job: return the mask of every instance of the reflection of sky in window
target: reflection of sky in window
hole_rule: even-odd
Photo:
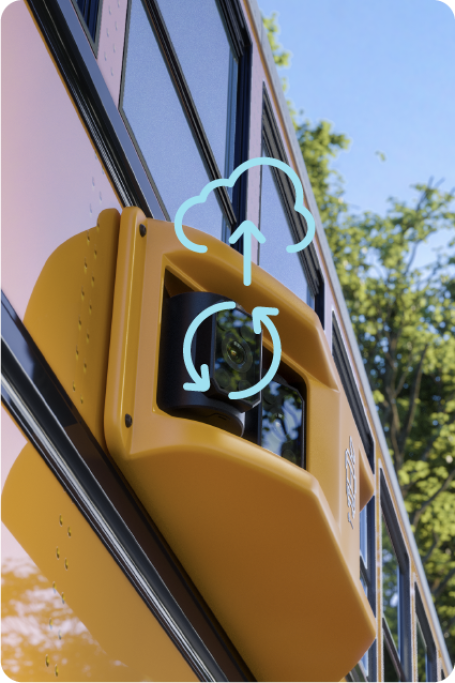
[[[399,649],[399,632],[398,621],[399,617],[398,613],[399,601],[399,566],[386,525],[384,519],[382,519],[382,569],[383,611],[398,651]]]
[[[194,139],[141,0],[132,0],[131,4],[122,107],[141,152],[172,221],[181,203],[187,199],[199,194],[209,180]],[[221,239],[222,213],[214,194],[210,193],[206,202],[193,208],[185,218],[185,222]]]
[[[286,247],[294,242],[273,177],[270,167],[264,165],[261,169],[262,174],[260,220],[260,230],[266,238],[266,242],[260,246],[260,253],[259,262],[260,266],[283,283],[287,287],[304,301],[307,302],[308,288],[298,253],[290,254],[286,252]]]
[[[231,68],[237,73],[236,63],[231,63],[231,50],[223,24],[215,0],[194,0],[183,2],[179,0],[159,0],[159,5],[176,52],[219,168],[221,175],[225,173],[226,136],[228,121],[228,93]]]

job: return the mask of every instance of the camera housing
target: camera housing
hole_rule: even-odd
[[[192,382],[183,360],[183,342],[189,326],[196,316],[211,306],[231,299],[209,292],[184,292],[171,297],[166,296],[163,302],[161,333],[159,375],[157,394],[158,405],[162,410],[175,416],[184,417],[213,425],[242,437],[244,426],[244,413],[256,407],[260,402],[260,393],[244,399],[231,400],[228,396],[230,392],[244,390],[260,381],[262,366],[262,334],[255,334],[251,315],[238,305],[234,309],[224,310],[209,316],[199,325],[192,342],[192,358],[195,369],[200,374],[201,365],[205,363],[209,367],[210,386],[207,392],[187,391],[183,389],[184,382]]]

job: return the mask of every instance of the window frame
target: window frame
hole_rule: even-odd
[[[344,342],[335,313],[334,311],[332,314],[332,355],[350,406],[352,414],[361,438],[369,464],[373,473],[375,472],[375,443],[372,432],[361,397],[360,392],[357,386]]]
[[[426,657],[426,682],[437,681],[438,664],[437,659],[437,651],[435,641],[433,637],[425,609],[417,583],[415,582],[414,586],[415,592],[415,613],[416,621],[415,638],[416,652],[418,655],[417,632],[417,619],[420,626],[425,643],[427,652]],[[417,674],[417,681],[418,677],[418,671]]]
[[[307,233],[307,225],[303,216],[294,210],[295,194],[293,184],[289,177],[281,173],[275,167],[270,167],[288,224],[295,243],[302,241]],[[299,251],[298,255],[307,284],[309,290],[315,300],[314,308],[324,328],[324,280],[314,244],[310,244],[306,249]],[[289,163],[267,90],[264,83],[263,90],[262,123],[262,146],[269,157],[277,159],[287,164]],[[262,171],[261,174],[261,191],[262,195]]]
[[[382,647],[386,647],[396,669],[403,681],[412,680],[412,649],[411,626],[411,598],[410,593],[411,587],[409,555],[405,544],[390,492],[388,488],[382,467],[380,473],[380,506],[382,515],[394,549],[399,569],[399,580],[398,584],[399,592],[398,612],[399,648],[397,649],[384,615],[383,609],[381,609],[382,635]],[[383,608],[382,595],[382,553],[381,556],[381,604]],[[380,524],[381,532],[381,550],[382,548],[382,527]]]
[[[251,60],[252,44],[239,0],[213,0],[217,5],[232,50],[239,63],[237,91],[234,155],[234,168],[239,165],[248,158],[250,107]],[[166,65],[204,166],[210,181],[224,177],[224,169],[219,169],[182,68],[159,6],[158,0],[140,0],[149,18],[151,27]],[[232,201],[226,187],[220,187],[214,191],[219,202],[227,229],[223,231],[223,240],[227,242],[231,233],[244,220],[246,213],[246,174],[235,184]],[[136,151],[141,160],[158,201],[165,220],[172,220],[167,211],[153,178],[153,172],[149,170],[123,108],[126,61],[128,49],[131,8],[131,0],[128,1],[123,61],[119,102],[119,111],[134,143]],[[235,247],[243,252],[243,242]],[[232,101],[228,101],[228,115],[232,105]]]

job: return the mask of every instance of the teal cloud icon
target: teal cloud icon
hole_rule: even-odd
[[[186,200],[179,208],[174,219],[175,232],[179,240],[185,248],[198,253],[203,253],[207,252],[207,246],[194,243],[187,238],[183,230],[183,221],[185,214],[191,207],[205,202],[210,192],[219,187],[232,187],[240,176],[249,169],[258,166],[269,166],[277,168],[284,172],[291,180],[294,186],[296,194],[294,209],[304,217],[307,225],[307,234],[301,242],[286,247],[287,253],[294,253],[303,250],[312,242],[315,234],[315,222],[313,216],[304,205],[304,196],[302,184],[295,171],[282,161],[267,157],[259,157],[245,162],[236,168],[228,179],[220,179],[212,181],[205,186],[199,195]]]

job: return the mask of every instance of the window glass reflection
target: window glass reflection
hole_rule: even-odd
[[[387,648],[385,643],[383,648],[384,668],[384,681],[388,683],[396,683],[401,680],[397,672],[392,659]]]
[[[261,446],[297,465],[302,467],[303,447],[303,416],[304,404],[300,393],[294,389],[273,380],[262,392],[262,435]]]
[[[359,516],[360,522],[360,551],[365,567],[368,567],[367,554],[367,505],[361,511]]]
[[[132,0],[131,5],[123,85],[122,109],[144,160],[156,185],[171,220],[182,203],[193,196],[198,195],[209,180],[197,147],[153,31],[147,14],[141,0]],[[210,193],[206,203],[195,206],[185,217],[185,222],[221,239],[222,213],[214,194]]]
[[[398,651],[399,651],[399,567],[395,552],[384,520],[382,517],[382,580],[383,602],[383,612]]]
[[[178,0],[159,0],[159,6],[203,125],[221,174],[226,171],[226,160],[227,144],[233,139],[235,131],[235,112],[238,71],[238,65],[233,56],[223,23],[215,0],[193,0],[189,3]],[[230,126],[231,119],[234,127]],[[232,111],[230,104],[234,107]]]
[[[417,659],[418,681],[427,681],[427,649],[426,644],[420,624],[417,618],[416,620],[417,634]]]
[[[261,169],[262,175],[260,217],[260,229],[266,238],[266,242],[260,246],[259,265],[279,280],[306,303],[309,295],[309,290],[298,253],[290,254],[286,252],[286,247],[294,242],[273,176],[271,168],[264,165]]]

